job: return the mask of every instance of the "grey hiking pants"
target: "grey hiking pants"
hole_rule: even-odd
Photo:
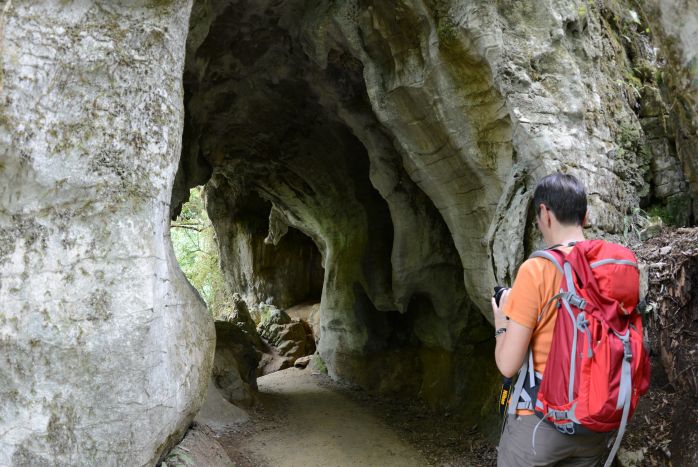
[[[509,415],[508,419],[498,447],[497,467],[506,467],[551,466],[580,467],[603,465],[609,452],[608,445],[611,434],[605,433],[598,433],[571,436],[558,432],[555,427],[545,422],[541,423],[536,431],[534,455],[532,443],[533,431],[540,420],[536,415],[518,416]]]

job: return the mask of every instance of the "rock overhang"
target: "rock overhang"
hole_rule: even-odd
[[[324,274],[321,352],[333,375],[389,387],[415,372],[421,375],[414,392],[425,382],[444,381],[436,397],[482,383],[467,379],[486,366],[487,300],[493,283],[513,279],[517,265],[535,245],[528,203],[536,178],[556,169],[577,174],[589,188],[592,220],[600,233],[622,236],[628,213],[652,197],[664,202],[696,187],[690,148],[690,114],[663,106],[638,105],[635,85],[659,87],[650,73],[628,78],[643,47],[627,55],[621,14],[615,26],[603,7],[521,2],[506,10],[484,0],[465,4],[453,2],[195,2],[187,33],[188,2],[158,2],[129,10],[114,5],[10,6],[3,9],[3,105],[0,132],[2,191],[1,235],[3,318],[12,389],[3,410],[16,414],[6,420],[14,434],[3,453],[37,463],[45,451],[66,462],[82,462],[73,445],[94,459],[109,459],[115,445],[138,463],[158,456],[196,409],[210,364],[211,332],[202,307],[174,263],[166,238],[169,198],[184,120],[183,152],[171,204],[178,205],[189,187],[208,181],[211,203],[246,208],[245,193],[253,192],[265,201],[262,221],[273,207],[287,224],[305,233],[320,253]],[[163,427],[156,436],[140,438],[128,429],[115,438],[104,426],[89,436],[76,428],[102,416],[98,409],[111,399],[129,427],[134,419]],[[76,369],[73,377],[58,376],[53,361],[81,361],[87,374],[119,379],[113,390],[85,394],[81,401],[67,388],[90,387]],[[30,388],[29,360],[48,404],[40,407]],[[12,424],[26,425],[29,416],[39,434],[30,443]],[[140,362],[137,349],[147,344],[161,349]],[[138,377],[118,376],[133,369],[149,382],[141,388]],[[70,355],[50,351],[50,343],[60,341]],[[146,418],[131,403],[153,405]],[[690,197],[676,200],[677,209],[690,210]],[[648,41],[636,27],[630,36],[643,45]],[[680,94],[683,109],[690,109],[690,94]],[[101,329],[122,330],[101,341]],[[657,123],[667,114],[673,123],[668,129]],[[113,366],[95,364],[111,354]],[[392,380],[376,378],[388,367]],[[216,228],[230,228],[221,214]],[[682,143],[672,152],[670,148],[674,137]],[[297,243],[294,256],[309,245]]]

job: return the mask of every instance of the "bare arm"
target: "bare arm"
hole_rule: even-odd
[[[504,376],[511,377],[515,375],[521,367],[527,351],[533,330],[522,325],[512,320],[507,320],[505,315],[501,311],[508,297],[510,290],[505,291],[500,299],[500,307],[497,306],[493,297],[492,304],[495,326],[496,329],[505,328],[508,330],[496,337],[495,358],[496,363],[499,370]]]

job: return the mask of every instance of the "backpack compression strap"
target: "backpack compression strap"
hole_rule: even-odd
[[[613,333],[623,342],[624,348],[624,358],[622,363],[619,395],[617,408],[623,407],[621,420],[615,440],[604,467],[610,467],[615,457],[627,426],[632,395],[632,382],[631,367],[632,355],[630,343],[630,332],[629,330],[623,335]]]
[[[544,258],[548,260],[554,264],[561,274],[563,273],[563,269],[557,257],[548,250],[540,250],[532,253],[529,258],[534,258],[539,257]]]

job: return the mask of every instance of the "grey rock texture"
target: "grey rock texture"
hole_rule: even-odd
[[[310,326],[305,322],[298,320],[292,320],[288,314],[281,310],[276,310],[263,320],[258,327],[259,334],[271,345],[275,347],[280,356],[289,358],[293,360],[311,354],[315,352],[315,341]]]
[[[183,116],[182,72],[190,3],[186,1],[162,2],[6,2],[0,8],[0,339],[3,357],[0,362],[0,465],[35,466],[153,465],[179,439],[203,402],[213,357],[214,329],[202,300],[188,283],[176,263],[169,238],[169,200],[180,153]]]
[[[319,341],[321,328],[320,323],[320,303],[306,302],[284,310],[293,320],[302,320],[307,324],[311,332],[316,343]]]
[[[174,449],[169,454],[165,460],[163,466],[192,467],[234,467],[235,463],[231,461],[225,450],[217,440],[215,431],[203,424],[195,424],[188,432],[180,444]],[[219,415],[222,411],[217,406],[218,412],[214,415]]]
[[[690,197],[676,195],[670,206],[673,215],[678,216],[680,223],[687,224],[686,220],[681,218],[681,213],[690,212],[694,220],[698,217],[698,157],[696,157],[696,148],[698,144],[698,49],[695,44],[698,39],[698,4],[689,0],[674,1],[666,0],[649,0],[642,3],[646,20],[651,25],[656,38],[655,42],[665,63],[659,74],[661,81],[660,89],[662,97],[668,108],[662,121],[671,140],[672,149],[677,153],[690,186]]]
[[[168,236],[168,219],[177,213],[189,187],[206,182],[206,204],[220,244],[222,266],[231,289],[253,304],[268,301],[281,308],[320,298],[318,351],[331,375],[386,392],[404,392],[444,406],[465,401],[474,417],[486,414],[498,378],[493,366],[489,300],[493,284],[510,282],[523,258],[538,245],[529,201],[537,178],[558,169],[579,176],[589,188],[591,234],[622,239],[638,208],[658,209],[679,224],[696,221],[696,136],[695,5],[658,0],[642,2],[637,11],[626,1],[546,0],[512,2],[428,0],[314,2],[265,0],[125,1],[112,2],[2,2],[0,10],[0,335],[5,357],[0,364],[0,465],[152,465],[181,435],[203,400],[213,361],[214,328],[202,303],[176,266]]]
[[[206,189],[207,211],[213,222],[220,248],[220,257],[226,280],[231,290],[238,292],[250,304],[269,302],[281,307],[286,307],[307,299],[320,297],[324,275],[319,251],[310,239],[295,229],[290,229],[270,203],[262,199],[254,192],[240,192],[240,188],[226,183],[219,187],[211,183]]]
[[[692,223],[690,181],[695,172],[675,142],[675,128],[665,125],[674,111],[657,77],[663,62],[654,47],[660,36],[648,32],[647,14],[625,2],[547,1],[540,2],[358,1],[338,2],[250,2],[202,1],[194,4],[185,70],[186,116],[183,158],[205,161],[213,173],[207,184],[207,196],[230,283],[242,293],[268,288],[257,300],[283,295],[283,288],[253,271],[265,254],[258,245],[282,246],[287,225],[307,235],[321,255],[324,274],[321,302],[319,350],[332,376],[379,386],[381,370],[397,361],[392,380],[414,379],[417,387],[468,388],[474,381],[454,370],[473,354],[485,354],[491,286],[512,281],[519,263],[539,244],[529,204],[536,179],[557,169],[575,174],[585,183],[590,194],[590,234],[623,239],[638,207],[666,210],[680,223]],[[301,250],[294,248],[285,254],[300,258]]]
[[[254,401],[254,392],[257,388],[256,377],[256,371],[260,358],[262,342],[253,327],[251,331],[238,323],[219,321],[215,321],[216,333],[216,346],[212,372],[213,380],[225,399],[237,405],[250,406]]]
[[[205,402],[195,417],[194,422],[206,426],[219,434],[234,425],[243,423],[249,420],[249,414],[242,408],[231,403],[223,397],[220,389],[216,387],[214,383],[210,382],[206,393]]]
[[[244,339],[250,341],[257,350],[264,351],[265,345],[257,331],[255,322],[251,315],[246,302],[239,294],[234,293],[232,298],[233,302],[233,312],[228,319],[229,322],[233,323],[245,333]],[[226,329],[226,327],[221,326],[221,330]],[[217,343],[219,343],[221,339],[217,339]]]

